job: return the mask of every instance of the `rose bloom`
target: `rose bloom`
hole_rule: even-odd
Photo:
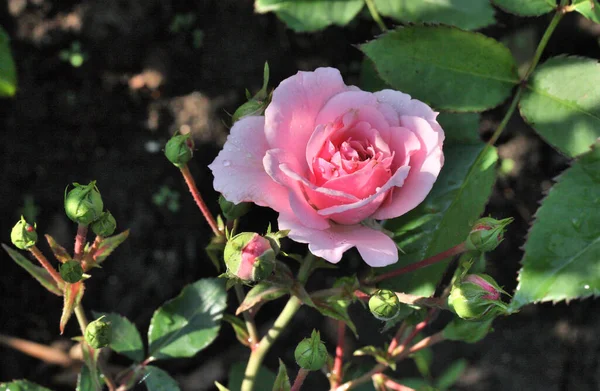
[[[312,72],[300,72],[282,82],[273,92],[272,101],[262,116],[248,116],[235,123],[223,149],[209,167],[214,175],[214,188],[232,203],[251,202],[279,211],[278,225],[281,230],[290,230],[289,238],[307,244],[312,253],[333,263],[338,263],[346,250],[355,247],[368,265],[379,267],[395,263],[398,258],[398,250],[393,240],[383,232],[376,221],[394,218],[405,214],[422,202],[431,189],[443,164],[442,146],[445,134],[436,120],[437,113],[425,104],[401,92],[386,89],[373,94],[345,84],[338,70],[333,68],[319,68]]]

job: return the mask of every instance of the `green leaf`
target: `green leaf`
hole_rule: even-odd
[[[515,310],[529,303],[566,300],[600,295],[600,141],[590,152],[584,155],[558,178],[558,182],[552,187],[536,214],[536,219],[528,235],[517,290],[509,308]]]
[[[513,87],[519,82],[515,60],[507,48],[493,39],[478,33],[468,32],[448,26],[424,26],[416,25],[397,29],[389,32],[374,40],[360,46],[361,50],[373,61],[378,72],[382,79],[394,88],[409,94],[415,98],[429,103],[439,109],[458,111],[481,111],[497,106],[510,96]]]
[[[372,356],[378,363],[383,364],[390,367],[394,372],[396,369],[396,362],[392,359],[390,357],[386,349],[378,348],[374,346],[368,345],[370,346],[365,346],[357,350],[352,354],[355,356]]]
[[[466,369],[468,365],[466,359],[459,359],[454,362],[437,378],[436,383],[436,388],[442,391],[448,389],[456,383],[462,374]]]
[[[358,336],[356,327],[349,315],[347,310],[350,304],[350,300],[333,297],[326,299],[318,299],[313,297],[313,303],[315,308],[323,315],[334,319],[343,321],[358,338]]]
[[[493,320],[493,318],[483,321],[469,321],[456,317],[443,329],[443,335],[446,340],[459,341],[470,343],[475,343],[483,339],[490,331]]]
[[[431,370],[430,370],[433,359],[433,352],[429,349],[423,349],[414,353],[410,356],[413,360],[420,374],[425,378],[431,378]]]
[[[586,18],[591,20],[596,23],[600,23],[600,3],[596,0],[573,0],[570,8],[574,10],[582,15]]]
[[[244,345],[250,347],[251,345],[249,341],[249,333],[246,326],[245,322],[239,318],[229,314],[225,313],[223,316],[223,321],[225,321],[231,325],[238,341]]]
[[[106,238],[104,238],[101,242],[93,256],[94,261],[98,264],[101,264],[118,246],[126,240],[129,234],[129,229],[119,234]]]
[[[291,387],[290,382],[285,365],[281,359],[279,359],[279,367],[277,376],[273,385],[272,391],[290,391]]]
[[[285,22],[288,27],[298,32],[308,32],[320,30],[332,24],[343,26],[349,23],[360,11],[364,5],[364,0],[259,0],[255,0],[255,11],[259,13],[275,12],[280,19]]]
[[[479,128],[480,115],[476,113],[451,113],[443,112],[438,115],[437,120],[443,128],[446,138],[445,143],[470,144],[476,144],[481,143],[478,130]]]
[[[62,335],[65,327],[68,321],[71,317],[74,310],[81,302],[84,293],[85,287],[82,282],[78,282],[73,284],[65,283],[63,294],[64,298],[63,309],[62,314],[60,320],[60,334]]]
[[[163,370],[159,368],[154,366],[149,365],[145,367],[144,381],[148,390],[149,391],[179,391],[180,389],[177,383],[168,373]]]
[[[522,16],[538,16],[553,11],[557,6],[556,0],[525,0],[527,1],[519,0],[492,0],[494,4],[498,6],[501,9],[507,12]]]
[[[375,269],[379,273],[384,273],[433,256],[463,242],[470,231],[472,223],[480,216],[490,195],[495,178],[495,165],[497,158],[496,150],[492,147],[485,147],[478,145],[454,145],[450,144],[444,147],[445,164],[431,192],[418,207],[401,217],[388,221],[386,228],[394,232],[394,239],[405,254],[392,266]],[[448,264],[448,260],[381,282],[380,287],[427,297],[432,293]]]
[[[228,385],[229,391],[240,391],[246,367],[246,363],[236,363],[230,368]],[[261,366],[254,381],[254,390],[268,390],[272,388],[276,378],[276,374]]]
[[[217,387],[218,391],[230,391],[230,390],[221,384],[219,382],[215,381],[215,386]]]
[[[588,151],[590,147],[600,135],[600,91],[597,87],[600,83],[600,65],[597,60],[588,58],[559,56],[549,59],[534,72],[520,103],[520,112],[523,117],[545,140],[565,154],[572,157]]]
[[[411,0],[375,0],[375,5],[378,11],[384,16],[390,17],[402,22],[429,23],[441,23],[456,26],[466,30],[478,29],[495,23],[493,8],[488,0],[421,0],[417,1]]]
[[[96,379],[94,379],[87,365],[83,365],[77,379],[76,391],[102,391],[102,381],[100,373],[96,373]]]
[[[17,85],[17,80],[15,64],[11,52],[9,43],[10,39],[6,32],[0,27],[0,97],[15,96]]]
[[[52,391],[47,388],[41,386],[31,382],[27,380],[17,380],[7,383],[0,383],[0,391]]]
[[[254,286],[246,295],[246,296],[236,311],[236,315],[248,310],[259,304],[263,304],[266,302],[274,300],[281,297],[287,293],[289,293],[289,290],[281,286],[272,284],[267,281],[263,281]]]
[[[377,71],[373,62],[369,58],[365,56],[361,63],[361,67],[360,80],[359,84],[361,88],[366,91],[373,92],[379,91],[385,89],[390,89],[391,87],[382,80]]]
[[[94,317],[98,318],[105,315],[105,321],[110,323],[112,327],[112,333],[111,342],[109,346],[111,350],[126,356],[135,362],[140,363],[144,358],[144,346],[139,332],[134,324],[127,319],[127,318],[115,313],[111,313],[93,312]]]
[[[226,306],[226,293],[223,279],[212,278],[214,279],[202,279],[184,288],[178,297],[166,302],[163,306],[156,310],[152,318],[148,332],[149,348],[149,355],[157,359],[180,357],[191,357],[212,343],[218,334],[223,312]]]
[[[66,249],[56,242],[54,238],[47,234],[45,236],[52,252],[57,260],[62,263],[72,260],[71,256],[70,255],[66,250]]]
[[[52,293],[61,297],[63,294],[60,288],[59,288],[54,280],[47,271],[43,268],[35,265],[21,254],[21,253],[4,244],[1,245],[4,249],[15,262],[29,273],[33,277],[45,288]]]

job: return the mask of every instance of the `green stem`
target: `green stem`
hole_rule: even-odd
[[[379,13],[377,10],[373,0],[365,0],[365,2],[371,15],[374,20],[378,25],[382,31],[383,32],[387,32],[388,30]]]
[[[85,335],[85,331],[87,327],[88,323],[88,320],[81,304],[80,304],[75,307],[74,311],[79,324],[82,335],[83,336]]]
[[[259,338],[257,328],[253,318],[249,311],[243,311],[242,314],[245,320],[246,325],[248,332],[249,337],[249,341],[252,351],[259,342]],[[236,284],[234,287],[236,295],[241,305],[244,300],[244,294],[242,286],[240,284]]]

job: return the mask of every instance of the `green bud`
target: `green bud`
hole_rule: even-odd
[[[297,364],[302,368],[311,371],[315,371],[321,369],[325,364],[327,362],[328,354],[327,350],[324,344],[320,339],[320,335],[319,331],[313,330],[310,338],[303,339],[297,346],[294,353]]]
[[[241,217],[245,215],[250,210],[251,204],[246,202],[238,203],[240,204],[235,204],[227,200],[220,194],[219,200],[219,204],[221,208],[222,212],[224,216],[228,221],[232,221]]]
[[[187,163],[193,156],[193,149],[194,145],[190,133],[185,134],[178,134],[172,137],[167,143],[165,147],[165,155],[169,161],[177,167],[180,168],[184,167]]]
[[[79,224],[88,225],[100,218],[103,212],[103,202],[95,181],[91,181],[88,185],[81,185],[77,183],[73,183],[74,188],[69,191],[65,191],[64,203],[66,215],[73,221]]]
[[[61,277],[68,283],[74,283],[78,282],[82,279],[83,273],[83,269],[80,263],[77,261],[70,260],[72,261],[68,261],[61,265],[59,269]]]
[[[490,331],[493,320],[492,318],[482,321],[469,321],[456,317],[443,329],[443,337],[448,340],[461,341],[469,343],[475,343],[483,339]]]
[[[452,287],[451,292],[448,298],[448,306],[461,318],[467,320],[473,320],[484,321],[495,317],[506,312],[507,306],[502,301],[500,297],[504,292],[490,276],[485,274],[469,274],[462,281]]]
[[[32,247],[36,244],[38,237],[35,226],[27,223],[22,215],[21,218],[11,230],[11,240],[14,245],[18,248],[22,250],[28,249]]]
[[[370,298],[368,304],[370,310],[374,317],[383,321],[389,321],[398,316],[401,310],[401,305],[398,298],[395,293],[389,290],[381,289],[374,293]]]
[[[231,277],[238,278],[246,283],[250,283],[257,282],[271,275],[274,269],[276,255],[269,240],[256,233],[248,232],[237,234],[227,242],[224,252],[224,258],[227,269],[227,274]]]
[[[475,250],[483,252],[488,252],[494,250],[502,241],[506,226],[512,222],[514,218],[507,218],[502,220],[498,220],[488,217],[479,219],[474,225],[465,242],[467,250]]]
[[[249,116],[261,116],[264,112],[267,106],[266,102],[258,100],[251,99],[240,106],[234,113],[232,117],[232,124],[243,118]]]
[[[100,218],[91,224],[91,228],[95,235],[102,237],[107,237],[113,234],[116,228],[116,221],[112,214],[108,210],[100,216]]]
[[[111,341],[112,335],[112,328],[110,323],[103,321],[104,315],[98,319],[88,324],[85,331],[85,339],[88,344],[95,349],[103,348],[109,345]]]

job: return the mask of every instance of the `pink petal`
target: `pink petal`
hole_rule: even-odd
[[[263,164],[263,158],[268,148],[267,142],[264,135],[264,117],[252,116],[242,119],[234,124],[223,148],[213,162],[208,166],[214,174],[214,189],[222,194],[228,200],[234,203],[247,202],[253,202],[261,206],[267,206],[281,213],[291,211],[288,199],[288,192],[286,188],[273,181],[265,171]]]
[[[351,225],[333,225],[327,230],[317,230],[306,227],[293,217],[289,215],[280,214],[278,222],[279,229],[291,229],[289,236],[294,241],[309,244],[309,250],[315,255],[323,258],[332,263],[336,263],[340,261],[344,252],[353,247],[357,248],[364,261],[372,267],[382,267],[398,262],[398,250],[392,239],[382,232],[359,224]]]
[[[393,90],[386,89],[374,93],[380,103],[384,103],[389,105],[401,116],[405,115],[421,117],[427,120],[435,120],[438,113],[433,111],[427,104],[415,99],[411,99],[410,95]]]
[[[339,71],[333,68],[319,68],[312,72],[299,72],[283,81],[273,92],[272,100],[265,112],[265,132],[267,140],[272,149],[279,148],[284,149],[293,156],[299,159],[305,155],[306,146],[317,124],[315,120],[319,111],[331,97],[350,88],[345,85]]]

